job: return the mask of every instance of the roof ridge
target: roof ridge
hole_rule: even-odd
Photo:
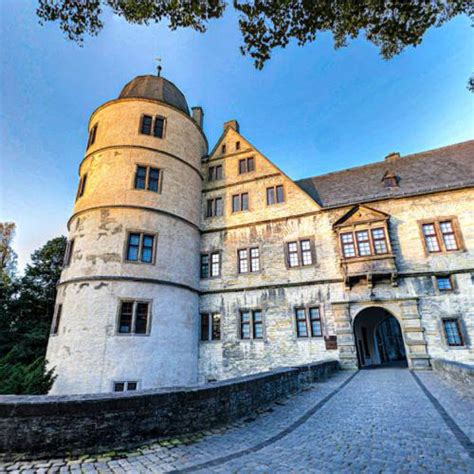
[[[408,155],[402,156],[399,158],[390,162],[387,162],[387,168],[389,168],[400,160],[404,160],[416,157],[430,153],[456,147],[470,143],[474,144],[474,139],[440,147],[435,148],[421,152],[413,153]],[[351,171],[375,166],[379,166],[386,162],[384,160],[344,169],[322,174],[299,179],[294,182],[301,182],[307,180],[311,180],[317,178],[340,174]]]

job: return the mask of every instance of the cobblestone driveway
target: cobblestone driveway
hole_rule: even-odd
[[[343,372],[301,394],[274,405],[261,415],[251,417],[223,430],[214,430],[200,435],[148,446],[130,453],[111,453],[94,458],[71,460],[54,460],[12,464],[0,467],[0,471],[43,472],[240,472],[248,473],[269,472],[467,472],[474,473],[474,403],[442,381],[432,372],[423,372],[412,375],[407,369],[387,368],[361,371],[357,373]]]

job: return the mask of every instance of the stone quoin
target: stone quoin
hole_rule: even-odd
[[[392,152],[384,159],[365,166],[294,181],[245,139],[236,120],[225,122],[223,133],[210,152],[203,130],[204,112],[199,106],[189,109],[185,96],[167,78],[141,75],[126,85],[118,97],[100,106],[90,117],[87,150],[79,168],[79,185],[72,216],[68,223],[68,243],[46,359],[57,376],[50,394],[80,394],[186,386],[336,358],[344,369],[398,362],[407,364],[412,369],[429,369],[433,357],[472,365],[474,329],[474,140],[407,156]]]

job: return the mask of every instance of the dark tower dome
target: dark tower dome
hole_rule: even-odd
[[[156,100],[165,103],[182,111],[189,115],[189,111],[186,99],[184,95],[173,83],[162,77],[150,75],[143,76],[138,76],[124,86],[118,98],[142,98]]]

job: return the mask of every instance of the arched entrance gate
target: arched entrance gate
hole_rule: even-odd
[[[400,365],[407,366],[407,360],[405,346],[400,325],[397,319],[385,309],[378,307],[369,307],[361,311],[354,320],[353,325],[354,335],[359,367],[365,367],[383,365]]]

